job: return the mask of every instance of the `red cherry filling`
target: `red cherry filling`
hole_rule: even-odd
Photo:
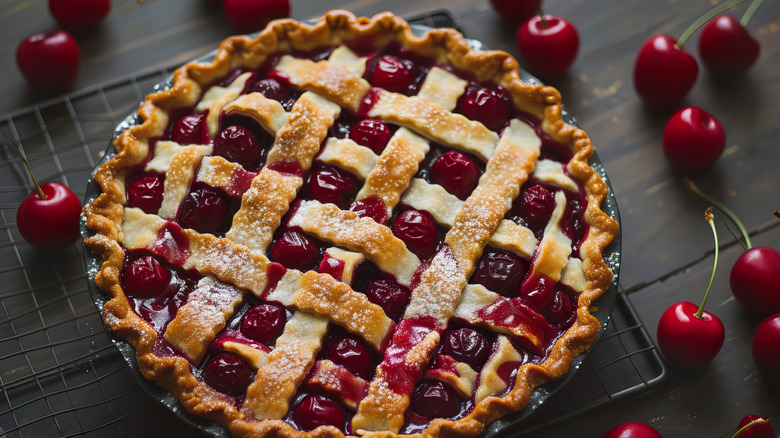
[[[516,202],[511,212],[518,217],[532,230],[539,236],[543,231],[547,224],[556,206],[554,194],[546,188],[537,184],[527,188],[519,199],[519,203]]]
[[[410,292],[400,284],[390,279],[371,280],[366,284],[364,292],[369,300],[383,308],[388,317],[396,321],[400,318],[410,299]]]
[[[460,328],[450,332],[444,344],[443,352],[460,362],[464,362],[470,365],[474,370],[480,370],[489,357],[491,350],[491,345],[487,338],[479,332],[469,328]]]
[[[411,402],[411,406],[414,412],[424,417],[431,418],[451,418],[457,415],[460,411],[460,401],[452,388],[442,382],[434,381],[423,381],[417,387],[413,395]]]
[[[363,342],[353,337],[342,337],[329,345],[325,357],[338,365],[342,366],[351,372],[356,376],[368,381],[373,374],[374,368],[374,363],[370,348]]]
[[[406,210],[396,217],[391,227],[393,234],[404,242],[408,249],[424,260],[431,256],[437,247],[438,241],[438,234],[435,226],[433,222],[426,214],[416,210]]]
[[[431,169],[432,181],[442,186],[449,192],[464,200],[474,189],[477,185],[480,177],[480,172],[475,163],[463,154],[455,151],[448,151],[437,158],[434,162]]]
[[[122,274],[122,285],[126,295],[131,297],[142,298],[151,298],[159,296],[166,288],[170,282],[171,278],[171,273],[165,268],[151,255],[148,255],[137,259],[123,267]]]
[[[369,148],[376,153],[380,154],[387,144],[391,137],[392,133],[385,123],[379,120],[369,119],[363,119],[352,127],[349,131],[349,138],[358,144]]]
[[[484,254],[479,261],[479,263],[471,279],[471,283],[476,283],[485,286],[487,289],[507,297],[514,297],[518,295],[518,290],[526,272],[525,264],[522,258],[518,255],[509,251],[503,250],[498,250]]]
[[[209,360],[204,369],[204,379],[207,384],[216,390],[230,396],[235,397],[241,396],[245,394],[247,388],[252,381],[255,372],[252,368],[243,358],[227,353],[220,353]]]
[[[414,88],[416,76],[416,66],[410,61],[391,55],[385,55],[377,59],[370,74],[369,80],[373,86],[380,87],[392,92],[407,93],[411,92]]]
[[[231,125],[222,130],[214,141],[214,155],[218,155],[223,157],[230,161],[236,162],[245,168],[252,168],[254,164],[261,155],[261,150],[257,139],[253,133],[248,129],[237,125]]]
[[[156,174],[143,174],[133,179],[127,186],[128,206],[140,208],[146,213],[153,214],[157,212],[162,204],[164,187],[164,176]]]
[[[240,327],[240,332],[245,336],[250,339],[266,344],[275,339],[281,332],[286,322],[286,313],[282,307],[274,304],[260,304],[249,309],[243,317]]]
[[[193,229],[201,233],[206,233],[219,234],[228,220],[228,207],[225,194],[219,190],[210,186],[202,184],[193,187],[193,189],[183,200],[178,213],[178,221],[182,226]]]
[[[473,85],[468,88],[459,102],[457,110],[470,119],[480,121],[488,128],[495,131],[499,130],[509,118],[510,110],[510,103],[508,95],[504,89],[500,87],[494,88],[485,88],[475,85]]]
[[[564,292],[560,290],[555,290],[546,312],[545,313],[546,319],[551,323],[562,327],[570,324],[576,316],[571,298]]]
[[[294,409],[292,413],[292,421],[305,431],[309,431],[323,425],[330,425],[340,429],[344,428],[346,417],[344,410],[334,401],[322,395],[306,394],[300,401]]]
[[[383,200],[375,195],[356,201],[350,206],[350,210],[356,213],[361,217],[368,217],[381,224],[385,224],[387,217],[387,208]]]
[[[246,93],[257,92],[263,94],[266,98],[276,100],[282,104],[286,111],[290,111],[296,99],[291,89],[281,80],[271,77],[270,77],[253,82],[249,87]]]
[[[530,276],[523,281],[520,291],[520,298],[530,307],[539,313],[545,307],[552,297],[556,283],[554,280],[546,275],[541,274]]]
[[[320,253],[319,249],[315,242],[307,236],[296,231],[288,230],[283,233],[272,246],[271,251],[271,256],[273,260],[281,264],[287,268],[297,269],[301,271],[307,271],[312,269],[318,264]]]
[[[347,173],[332,166],[322,166],[311,173],[303,189],[305,196],[319,201],[323,203],[332,203],[343,209],[347,207],[357,192],[359,188],[358,184],[355,178]]]
[[[207,142],[203,140],[207,137],[205,121],[206,117],[204,114],[190,114],[182,117],[176,120],[173,125],[171,131],[171,140],[180,144],[203,144]]]

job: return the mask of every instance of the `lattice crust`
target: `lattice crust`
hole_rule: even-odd
[[[462,36],[453,30],[433,30],[420,39],[402,19],[388,13],[361,20],[344,11],[333,11],[312,27],[289,20],[274,21],[254,39],[233,36],[222,43],[213,63],[187,65],[176,71],[172,88],[148,96],[139,109],[141,123],[124,131],[114,143],[118,153],[94,174],[103,194],[83,209],[88,227],[96,233],[84,243],[104,260],[95,282],[111,296],[102,313],[107,325],[136,348],[142,374],[175,393],[189,411],[222,421],[235,436],[320,436],[412,434],[474,436],[502,413],[523,409],[534,387],[566,374],[573,357],[588,349],[601,325],[589,312],[591,305],[611,283],[611,274],[601,254],[617,232],[617,224],[599,209],[608,188],[588,163],[593,148],[585,133],[561,121],[560,97],[556,89],[522,83],[515,60],[503,52],[471,52]],[[371,85],[371,68],[387,46],[429,61],[422,80],[405,94]],[[504,89],[514,114],[496,130],[458,110],[470,88],[489,85]],[[444,151],[458,151],[478,163],[479,182],[468,195],[455,193],[431,179],[432,164]],[[256,130],[274,138],[262,156],[241,161],[216,143],[227,120],[249,120]],[[214,220],[214,233],[180,225],[197,186],[234,205],[227,224]],[[445,385],[467,408],[455,415],[421,421],[413,405],[421,381]],[[395,219],[407,209],[421,211],[435,223],[441,240],[433,254],[424,254],[396,234]],[[520,260],[528,267],[522,282],[513,291],[491,290],[479,281],[481,265],[493,253]],[[273,252],[276,241],[292,231],[322,246],[316,271],[282,266]],[[379,119],[394,129],[382,151],[333,135],[336,123],[351,117]],[[323,425],[308,433],[294,412],[311,393],[324,394],[346,413],[344,425]],[[312,175],[324,166],[344,173],[357,187],[346,205],[316,200],[309,191]],[[136,265],[174,273],[177,295],[147,298],[134,295],[125,271]],[[523,187],[541,183],[552,199],[546,225],[515,218]],[[245,391],[235,394],[208,380],[209,364],[218,357],[236,361],[248,370]],[[374,361],[369,371],[333,361],[334,339],[368,346]],[[460,330],[479,330],[490,346],[484,358],[458,357],[448,342]],[[129,187],[141,173],[162,184],[160,206],[139,208],[128,200]],[[260,309],[281,315],[284,327],[276,334],[246,336],[244,325],[249,313]],[[171,126],[186,112],[203,117],[203,134],[196,140],[174,141]],[[401,312],[387,307],[369,290],[379,284],[409,291]],[[279,100],[253,73],[270,70],[293,90],[294,100]],[[543,292],[573,303],[568,321],[551,314],[552,305],[533,301]],[[542,133],[573,157],[561,160],[545,151]],[[583,237],[572,238],[573,203],[581,206]],[[378,216],[362,208],[376,204]],[[143,314],[154,308],[154,322]]]

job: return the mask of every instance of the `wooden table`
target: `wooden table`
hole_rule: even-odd
[[[680,176],[670,169],[661,152],[661,135],[665,122],[675,110],[651,110],[642,103],[632,88],[632,68],[638,48],[651,34],[666,33],[676,37],[714,1],[583,0],[547,0],[545,11],[567,18],[578,27],[581,43],[578,59],[565,77],[551,84],[561,90],[566,107],[592,139],[611,180],[622,217],[622,264],[620,284],[653,337],[661,313],[672,303],[683,300],[698,302],[704,293],[711,270],[713,247],[710,231],[702,216],[707,205],[684,187]],[[720,266],[707,308],[721,318],[726,328],[726,342],[720,354],[705,368],[689,371],[670,368],[666,380],[651,390],[545,428],[544,437],[600,436],[613,425],[628,421],[648,422],[665,436],[730,437],[743,414],[769,415],[780,432],[780,393],[768,388],[751,360],[751,339],[759,319],[745,312],[729,293],[728,271],[742,250],[720,224],[721,248]],[[746,76],[728,83],[717,82],[703,69],[684,104],[699,106],[719,118],[727,133],[726,151],[714,168],[692,178],[703,190],[727,203],[738,213],[751,233],[754,244],[780,248],[780,222],[771,214],[780,202],[780,2],[766,1],[748,27],[760,42],[762,52],[757,64]],[[109,17],[97,29],[77,36],[82,48],[82,67],[74,89],[79,90],[109,84],[123,77],[185,61],[215,48],[231,31],[222,11],[207,0],[115,0]],[[364,16],[390,9],[403,17],[447,7],[467,36],[483,41],[487,46],[517,55],[514,40],[516,25],[501,20],[485,0],[453,0],[447,4],[433,0],[293,0],[292,18],[311,19],[333,8],[343,8]],[[44,0],[6,0],[0,14],[0,114],[14,113],[50,98],[33,93],[14,64],[15,47],[26,36],[56,27]],[[698,37],[694,36],[686,47],[695,54]],[[732,12],[740,17],[745,5]],[[85,181],[69,181],[75,187]]]

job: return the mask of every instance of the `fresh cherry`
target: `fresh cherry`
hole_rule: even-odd
[[[315,429],[320,426],[327,425],[333,426],[339,429],[343,429],[346,419],[345,411],[334,401],[322,395],[306,394],[300,401],[294,409],[292,415],[293,422],[305,431],[309,431]]]
[[[33,35],[22,41],[17,50],[16,55],[17,65],[29,83],[36,89],[45,93],[53,94],[64,92],[71,88],[78,74],[81,54],[78,44],[71,34],[63,30],[55,30]]]
[[[400,318],[410,299],[410,292],[400,284],[390,279],[381,279],[368,282],[365,288],[364,293],[371,302],[380,306],[385,312],[387,316],[396,321]]]
[[[512,252],[504,250],[490,251],[481,257],[471,279],[471,282],[483,285],[489,290],[508,297],[514,297],[518,295],[518,290],[526,272],[526,267],[521,257]]]
[[[404,242],[409,250],[415,254],[421,259],[425,260],[433,254],[438,244],[438,234],[435,225],[428,215],[419,211],[410,209],[403,212],[396,217],[391,227],[393,234]]]
[[[424,417],[431,418],[452,418],[460,412],[460,402],[454,390],[449,386],[441,382],[435,381],[423,381],[417,387],[412,397],[411,406],[414,412]]]
[[[36,189],[22,201],[17,211],[16,219],[19,232],[26,241],[37,248],[52,250],[61,249],[73,243],[79,236],[79,219],[81,211],[81,203],[78,197],[65,185],[55,182],[46,183],[39,186],[33,178]]]
[[[729,280],[732,293],[745,308],[760,315],[767,315],[780,312],[780,253],[773,248],[763,246],[752,248],[746,251],[737,259],[732,268]]]
[[[463,96],[459,99],[458,108],[461,113],[470,119],[480,121],[488,128],[497,132],[502,127],[509,117],[510,111],[510,98],[505,89],[499,86],[486,88],[477,85],[467,87],[467,89]]]
[[[190,114],[182,117],[176,120],[171,128],[171,140],[177,143],[185,145],[188,144],[204,144],[207,133],[206,118],[205,114]]]
[[[573,62],[577,54],[579,46],[579,37],[576,29],[573,24],[563,18],[546,14],[532,16],[519,27],[516,37],[517,45],[525,66],[530,73],[548,79],[555,79],[563,76]]]
[[[696,172],[704,170],[712,166],[721,155],[725,147],[726,135],[721,123],[715,117],[703,110],[696,107],[690,106],[680,110],[671,117],[667,123],[663,132],[663,151],[670,164],[675,168],[683,172]]]
[[[247,388],[252,381],[254,376],[254,371],[250,365],[242,358],[228,353],[219,353],[208,361],[204,370],[204,379],[207,384],[216,390],[230,396],[235,397],[241,396],[245,394]]]
[[[271,256],[272,260],[277,262],[288,268],[306,271],[313,269],[319,263],[320,250],[314,241],[304,234],[291,230],[287,230],[276,241],[271,248]]]
[[[777,387],[780,387],[780,348],[777,347],[780,345],[780,312],[766,318],[757,328],[753,338],[752,349],[753,360],[756,366],[763,376],[771,383]]]
[[[153,298],[162,294],[171,281],[171,273],[164,267],[151,255],[146,255],[133,261],[123,267],[121,277],[123,289],[128,296],[139,298]]]
[[[629,422],[627,423],[620,424],[607,431],[603,438],[662,438],[662,435],[656,431],[653,427],[641,422]]]
[[[373,374],[374,368],[374,363],[370,348],[363,342],[353,337],[343,337],[330,345],[327,351],[326,358],[338,365],[342,366],[351,372],[356,376],[366,380],[370,379]]]
[[[776,438],[776,435],[769,419],[764,416],[750,414],[743,417],[738,426],[738,430],[733,437],[748,438]]]
[[[464,362],[468,364],[475,370],[480,370],[489,357],[491,352],[491,344],[483,334],[475,330],[468,328],[460,328],[450,332],[445,341],[443,348],[444,353],[450,356],[459,362]]]
[[[350,210],[362,217],[368,217],[381,224],[385,224],[387,220],[387,207],[383,200],[376,195],[372,195],[372,196],[356,201],[350,206]]]
[[[286,321],[286,315],[284,309],[279,305],[267,303],[263,303],[249,309],[242,318],[240,329],[241,333],[248,338],[265,344],[270,342],[276,338],[281,333]]]
[[[539,12],[542,1],[540,0],[489,0],[494,9],[504,18],[512,21],[521,22],[526,20]]]
[[[465,199],[474,189],[478,184],[480,175],[480,171],[474,162],[463,154],[456,151],[449,151],[436,158],[431,169],[431,177],[433,182],[439,184],[449,192],[455,195],[461,199]]]
[[[759,42],[749,34],[743,25],[736,19],[729,15],[721,15],[709,21],[701,30],[698,47],[701,60],[714,76],[724,78],[731,78],[743,73],[751,68],[758,58],[760,50]]]
[[[181,203],[178,214],[178,221],[182,226],[193,229],[201,233],[219,233],[225,227],[228,216],[228,207],[225,193],[220,190],[204,184],[201,184],[194,187]]]
[[[375,62],[374,67],[369,76],[369,80],[373,86],[380,87],[392,92],[409,93],[415,84],[416,76],[415,66],[409,61],[400,59],[392,55],[384,55]]]
[[[270,20],[288,17],[290,13],[290,0],[224,0],[224,7],[226,15],[231,26],[237,33],[248,33],[261,30]]]
[[[230,161],[236,162],[245,168],[251,168],[261,154],[261,150],[256,136],[248,129],[244,127],[236,125],[230,125],[220,132],[214,142],[214,155],[218,155],[223,157]]]
[[[126,188],[129,206],[140,208],[147,213],[152,214],[156,213],[159,209],[163,201],[164,183],[164,175],[148,173],[140,175],[129,182]]]
[[[96,25],[107,16],[110,10],[111,6],[110,0],[49,0],[48,5],[51,13],[62,28],[73,31],[77,31],[87,29]]]
[[[392,133],[386,124],[380,120],[370,119],[363,119],[350,128],[349,133],[349,138],[358,144],[369,148],[377,154],[381,153],[391,138]]]
[[[698,74],[698,66],[695,59],[672,37],[665,35],[655,35],[646,41],[639,50],[634,67],[633,77],[635,90],[643,100],[652,106],[671,106],[681,101],[692,87]]]
[[[332,203],[343,209],[347,207],[359,189],[358,183],[355,177],[336,167],[323,165],[311,172],[306,183],[303,188],[303,191],[309,198],[317,200],[323,203]]]

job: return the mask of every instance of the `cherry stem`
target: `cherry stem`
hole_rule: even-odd
[[[769,420],[764,418],[758,418],[748,423],[737,431],[731,438],[736,438],[738,437],[749,428],[753,426],[770,423],[769,422]]]
[[[542,28],[546,30],[549,28],[549,25],[544,12],[540,6],[539,11],[539,15],[541,22]]]
[[[780,218],[780,209],[776,210],[775,209],[773,213],[779,220]]]
[[[727,0],[715,6],[695,20],[681,35],[676,44],[676,49],[681,49],[687,40],[701,27],[711,19],[727,10],[744,2],[746,0]]]
[[[17,146],[9,142],[6,144],[11,146],[14,150],[17,155],[18,155],[25,165],[31,178],[33,182],[38,195],[42,200],[47,198],[43,191],[36,179],[29,163],[26,157]]]
[[[740,24],[742,27],[746,27],[759,7],[760,7],[764,0],[753,0],[743,16],[740,21]]]
[[[687,187],[703,199],[711,204],[721,213],[727,216],[739,229],[745,241],[744,245],[737,239],[746,250],[753,248],[747,231],[742,223],[736,215],[726,206],[722,203],[704,193],[688,178],[684,178],[684,182]]]
[[[712,284],[713,284],[717,267],[719,254],[719,246],[717,233],[714,221],[714,215],[712,212],[712,207],[709,207],[705,212],[705,219],[709,224],[712,230],[715,244],[713,267],[711,277],[703,299],[697,311],[694,316],[701,319],[707,299],[711,289]]]

